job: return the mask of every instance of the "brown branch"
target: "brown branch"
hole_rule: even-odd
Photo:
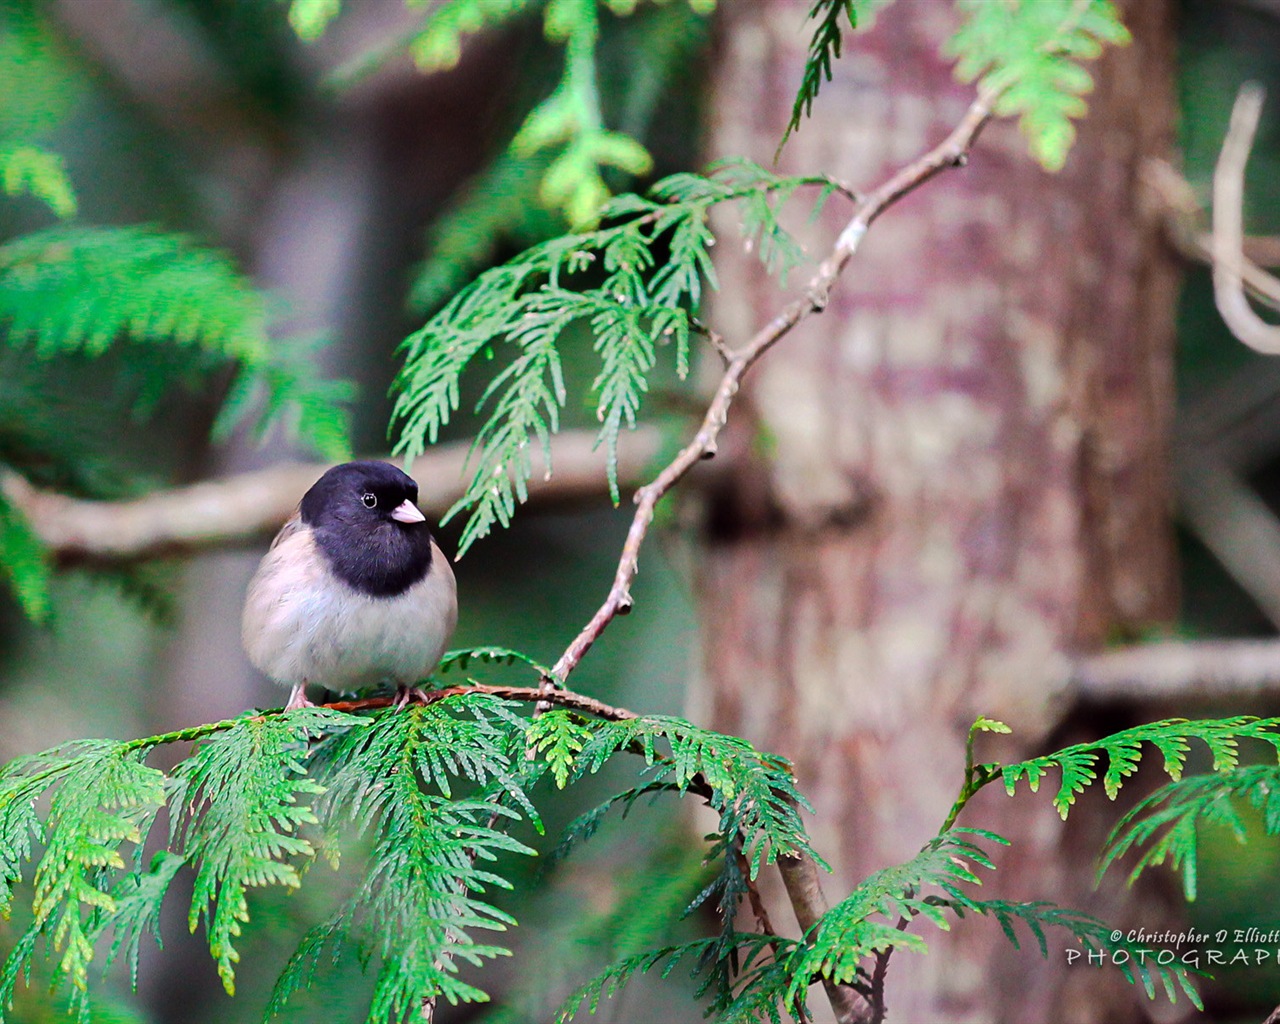
[[[96,501],[79,499],[36,488],[15,472],[0,473],[0,495],[24,513],[38,537],[54,555],[65,560],[85,559],[120,560],[230,543],[277,529],[293,511],[302,495],[329,466],[325,464],[290,464],[153,493],[131,501]],[[530,489],[530,501],[551,504],[575,501],[604,494],[605,484],[601,455],[595,451],[595,433],[583,431],[563,433],[555,438],[554,475],[547,477],[538,462]],[[463,493],[468,443],[437,445],[414,461],[413,472],[422,490],[421,506],[433,519],[441,516]],[[622,438],[619,448],[619,479],[624,487],[636,484],[659,446],[655,429],[643,428]]]
[[[567,690],[559,690],[545,695],[540,687],[520,687],[471,683],[429,691],[410,692],[409,702],[424,705],[430,705],[450,697],[470,693],[481,693],[513,701],[536,702],[546,701],[612,721],[621,721],[639,717],[635,712],[610,705],[590,697]],[[396,703],[395,698],[387,696],[331,702],[322,706],[338,711],[353,712],[386,708]]]
[[[824,309],[832,286],[857,250],[862,239],[873,221],[894,203],[947,168],[962,166],[976,137],[990,117],[995,94],[984,90],[979,93],[956,128],[940,143],[860,200],[853,216],[841,232],[830,254],[820,265],[801,298],[791,302],[730,358],[696,435],[659,474],[635,493],[636,509],[608,596],[589,622],[570,643],[543,684],[546,690],[563,685],[586,653],[617,615],[628,613],[632,604],[630,588],[638,570],[639,553],[654,516],[655,505],[701,460],[715,455],[718,437],[746,372],[775,344],[800,322]]]
[[[1071,691],[1079,698],[1097,701],[1179,701],[1196,700],[1208,702],[1274,695],[1280,687],[1280,638],[1254,640],[1164,641],[1138,645],[1077,657],[1071,668]]]
[[[1247,83],[1240,88],[1233,108],[1228,131],[1215,170],[1214,181],[1212,255],[1215,300],[1223,320],[1238,340],[1263,354],[1280,354],[1280,326],[1267,323],[1252,309],[1244,292],[1242,273],[1244,173],[1262,110],[1263,89],[1255,83]]]
[[[715,346],[727,365],[695,436],[659,474],[635,493],[636,508],[608,596],[589,622],[570,643],[540,687],[546,701],[554,701],[554,695],[615,617],[629,612],[632,605],[630,587],[638,571],[640,550],[652,522],[657,502],[699,462],[716,454],[717,440],[745,373],[797,324],[825,308],[831,288],[857,250],[870,225],[890,206],[946,169],[965,165],[970,148],[991,116],[996,92],[981,90],[957,126],[942,142],[896,173],[859,202],[832,249],[809,282],[802,297],[787,305],[736,352],[722,342]],[[810,927],[825,909],[814,861],[806,855],[779,859],[779,867],[802,929]],[[875,1018],[876,1013],[854,986],[827,982],[823,982],[839,1024],[858,1024]]]
[[[830,907],[822,888],[818,868],[812,857],[805,855],[784,855],[778,857],[777,863],[788,898],[793,908],[802,936],[806,935]],[[862,1024],[873,1019],[874,1009],[863,995],[853,986],[836,984],[825,978],[823,984],[832,1007],[840,1024]]]

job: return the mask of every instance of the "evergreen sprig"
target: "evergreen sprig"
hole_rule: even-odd
[[[1074,745],[1044,756],[1009,765],[982,766],[1003,781],[1007,792],[1012,796],[1019,781],[1025,779],[1033,792],[1037,791],[1041,780],[1048,772],[1056,769],[1061,772],[1061,782],[1053,801],[1062,819],[1066,818],[1078,794],[1097,781],[1099,768],[1104,758],[1103,786],[1108,798],[1114,799],[1126,778],[1136,772],[1147,745],[1154,747],[1162,755],[1164,771],[1175,781],[1180,779],[1192,740],[1199,740],[1209,749],[1215,772],[1227,772],[1238,766],[1240,740],[1254,740],[1268,745],[1280,754],[1280,718],[1260,719],[1249,716],[1237,716],[1225,719],[1192,721],[1173,719],[1137,726],[1098,740]]]
[[[213,440],[226,440],[239,425],[251,421],[260,440],[274,427],[282,425],[289,436],[305,439],[323,458],[336,462],[352,459],[349,406],[355,396],[355,386],[348,380],[322,378],[316,356],[320,341],[307,339],[278,339],[261,361],[241,365],[225,397],[212,430]]]
[[[625,750],[642,756],[648,768],[646,785],[625,792],[571,824],[561,841],[562,851],[594,833],[610,807],[629,808],[636,798],[648,792],[696,793],[720,816],[717,829],[708,836],[707,861],[720,864],[715,876],[688,905],[689,912],[713,899],[721,924],[720,933],[710,944],[705,955],[706,989],[715,986],[714,1008],[721,1009],[734,1002],[735,979],[739,980],[737,912],[762,867],[785,855],[806,855],[824,863],[812,848],[799,816],[800,807],[810,807],[796,786],[787,760],[757,751],[745,740],[698,727],[681,719],[664,716],[646,716],[614,722],[591,721],[559,708],[541,715],[529,728],[529,744],[549,759],[554,776],[565,784],[596,772],[616,754]]]
[[[517,503],[525,501],[532,470],[531,447],[536,441],[550,467],[551,441],[567,398],[559,347],[560,338],[573,323],[588,323],[603,365],[592,386],[610,486],[617,500],[617,440],[622,428],[634,426],[660,348],[673,348],[676,373],[687,374],[691,315],[701,300],[704,280],[714,286],[709,249],[714,240],[706,222],[712,206],[735,200],[746,200],[745,230],[767,265],[781,273],[794,263],[800,249],[778,221],[777,198],[789,198],[800,185],[822,184],[817,203],[823,203],[836,187],[823,178],[777,176],[747,161],[719,165],[709,177],[679,173],[656,184],[647,197],[623,195],[603,207],[605,227],[548,241],[481,275],[404,342],[405,364],[395,381],[396,452],[412,458],[437,440],[461,402],[461,376],[479,355],[494,355],[503,341],[514,348],[511,360],[494,375],[475,409],[486,417],[473,446],[474,471],[466,492],[444,518],[469,512],[459,545],[460,554],[497,525],[507,526]]]
[[[1061,169],[1076,135],[1073,120],[1082,117],[1088,109],[1083,98],[1092,88],[1092,78],[1083,63],[1096,58],[1107,44],[1124,45],[1131,40],[1111,0],[1021,0],[1011,3],[990,3],[983,0],[956,0],[966,21],[944,47],[944,53],[956,59],[955,74],[963,82],[979,80],[983,88],[999,94],[994,106],[995,114],[1015,117],[1035,159],[1048,170]]]
[[[1161,961],[1092,916],[1043,901],[1019,902],[977,899],[965,887],[982,884],[974,868],[994,869],[994,864],[975,839],[1007,845],[1007,839],[986,830],[955,828],[936,836],[912,861],[871,874],[851,895],[825,913],[791,954],[786,969],[791,980],[782,1001],[793,1004],[818,977],[842,984],[862,984],[870,977],[863,964],[869,957],[896,949],[927,953],[925,940],[905,929],[918,918],[924,918],[943,930],[950,930],[952,921],[969,913],[992,917],[1015,948],[1021,948],[1015,924],[1021,924],[1031,933],[1042,956],[1049,956],[1046,927],[1064,929],[1087,951],[1118,965],[1129,983],[1141,985],[1149,998],[1155,998],[1157,978],[1170,1002],[1176,1002],[1180,991],[1198,1008],[1203,1008],[1185,964]]]
[[[325,790],[308,776],[304,762],[310,738],[341,726],[365,725],[363,720],[320,709],[308,708],[283,716],[246,715],[231,728],[204,742],[172,775],[170,802],[173,816],[172,843],[195,869],[196,877],[188,922],[193,932],[203,919],[219,975],[228,994],[234,994],[234,966],[240,957],[233,945],[248,917],[247,889],[272,885],[296,888],[301,884],[297,861],[310,860],[316,852],[311,842],[297,834],[301,827],[319,823],[307,801]]]
[[[128,843],[139,853],[156,814],[165,801],[163,773],[142,763],[142,752],[128,745],[106,740],[80,741],[37,755],[16,759],[0,771],[0,910],[7,915],[16,881],[22,876],[22,864],[32,857],[35,838],[45,843],[34,872],[31,922],[0,970],[0,1021],[19,981],[29,978],[30,960],[41,938],[58,958],[58,973],[71,981],[74,1000],[83,1014],[88,1011],[84,998],[96,939],[119,906],[114,884],[128,868],[121,848]],[[43,822],[36,811],[36,800],[51,789],[53,794]]]
[[[0,494],[0,572],[5,576],[23,611],[31,621],[41,623],[47,619],[52,609],[50,591],[52,576],[52,566],[45,549],[23,513]]]
[[[539,200],[539,190],[556,154],[556,147],[517,152],[510,144],[462,189],[429,227],[426,258],[411,289],[411,304],[422,312],[432,312],[488,265],[502,246],[519,251],[564,231],[568,225],[562,210],[546,208]],[[631,137],[643,140],[655,119],[661,115],[670,79],[690,65],[708,37],[704,5],[668,4],[651,11],[629,27],[629,43],[622,58],[635,64],[614,70],[627,84],[626,103],[616,122]],[[631,13],[621,4],[609,4],[615,14]],[[607,106],[608,85],[601,86]],[[596,168],[587,169],[598,177]]]
[[[804,853],[816,857],[799,817],[799,809],[809,805],[796,786],[788,760],[758,751],[742,738],[704,729],[682,719],[666,716],[644,716],[618,721],[586,720],[572,711],[554,709],[538,717],[529,727],[529,743],[540,752],[553,752],[553,772],[563,773],[566,784],[600,770],[616,752],[630,751],[643,757],[648,767],[646,790],[665,783],[680,793],[695,792],[722,816],[708,857],[722,856],[735,847],[746,857],[750,879],[754,879],[763,865],[774,863],[779,856]],[[617,799],[628,804],[627,793]]]
[[[922,916],[945,931],[950,927],[945,907],[928,890],[941,890],[954,898],[963,895],[957,883],[981,884],[973,867],[995,868],[974,837],[1006,845],[1006,840],[990,831],[956,828],[937,836],[908,862],[872,873],[850,895],[827,911],[806,936],[805,942],[794,951],[788,969],[791,979],[786,995],[788,1002],[802,996],[816,977],[847,985],[859,980],[862,962],[872,954],[893,948],[923,953],[928,949],[924,940],[898,924]]]
[[[816,24],[812,29],[808,53],[802,74],[801,83],[794,101],[791,116],[779,145],[780,151],[792,133],[799,129],[803,119],[811,115],[813,104],[824,82],[831,82],[834,61],[840,58],[843,42],[842,20],[846,21],[850,30],[857,28],[858,17],[856,0],[814,0],[807,17]]]
[[[502,855],[534,852],[501,829],[521,816],[509,803],[531,810],[521,779],[524,767],[513,762],[511,736],[522,735],[525,724],[504,701],[473,694],[381,715],[368,728],[342,732],[316,748],[314,770],[327,788],[316,809],[326,828],[372,833],[373,844],[363,882],[335,915],[306,935],[277,983],[267,1015],[279,1013],[293,994],[308,986],[321,958],[353,953],[363,965],[376,957],[378,965],[368,1019],[372,1023],[415,1015],[426,1002],[441,996],[451,1002],[485,1001],[485,992],[458,978],[458,962],[476,965],[509,952],[500,946],[475,940],[474,931],[500,931],[516,922],[477,894],[493,887],[510,889],[510,882],[490,866]],[[473,796],[451,796],[460,779],[476,787]]]
[[[61,155],[28,143],[11,143],[0,147],[0,190],[9,196],[29,194],[40,200],[57,216],[64,219],[74,216],[77,208],[77,201]]]
[[[141,383],[141,390],[155,400],[191,365],[206,371],[227,362],[238,364],[238,374],[214,433],[221,438],[254,411],[260,432],[281,421],[331,459],[351,457],[345,405],[351,394],[348,383],[322,380],[307,345],[268,341],[266,304],[262,296],[222,253],[198,246],[184,237],[147,228],[101,228],[64,226],[29,234],[0,245],[0,345],[33,356],[33,381],[52,358],[76,354],[97,356],[126,339],[147,344],[151,351],[137,353],[126,367]],[[0,500],[0,574],[7,577],[28,617],[37,622],[48,618],[50,566],[38,540],[18,510]],[[63,459],[45,443],[23,452],[0,436],[0,457],[22,471]],[[170,357],[183,348],[187,358]]]
[[[1280,766],[1264,764],[1193,776],[1172,782],[1144,798],[1117,823],[1107,840],[1099,870],[1100,875],[1133,849],[1143,850],[1129,876],[1132,881],[1148,868],[1165,863],[1181,873],[1185,896],[1190,901],[1197,899],[1198,887],[1199,826],[1204,822],[1226,827],[1242,843],[1248,832],[1236,806],[1241,802],[1261,812],[1263,831],[1270,836],[1280,835]]]
[[[122,335],[140,341],[198,345],[212,354],[252,363],[260,362],[266,353],[265,308],[261,297],[238,275],[227,258],[215,251],[199,248],[183,237],[143,228],[99,228],[59,227],[26,235],[0,246],[0,323],[10,344],[32,343],[40,356],[79,351],[98,355]]]
[[[690,900],[688,872],[673,872],[637,916],[629,904],[598,925],[619,961],[582,988],[560,1013],[564,1020],[586,1002],[591,1010],[635,974],[692,962],[697,991],[720,1022],[802,1019],[805,994],[816,978],[866,988],[866,959],[898,948],[925,951],[925,941],[907,928],[919,916],[944,929],[969,913],[993,917],[1016,947],[1025,929],[1045,953],[1047,928],[1063,928],[1090,952],[1107,956],[1147,991],[1198,999],[1182,966],[1159,964],[1088,916],[1045,903],[978,899],[969,890],[993,863],[978,841],[1005,843],[994,833],[959,827],[942,832],[908,863],[873,874],[819,920],[799,942],[737,931],[737,910],[761,868],[783,855],[815,857],[798,815],[803,802],[785,760],[755,750],[743,740],[660,715],[601,722],[558,707],[529,721],[512,703],[473,691],[409,708],[353,716],[319,708],[257,714],[131,742],[85,741],[15,761],[0,770],[0,910],[7,909],[24,866],[43,844],[35,869],[32,920],[0,970],[0,1007],[10,1000],[43,939],[85,1020],[88,970],[97,946],[107,943],[106,963],[122,957],[136,977],[139,942],[156,924],[171,881],[184,865],[195,873],[190,923],[203,920],[220,975],[231,990],[240,932],[249,915],[248,889],[263,885],[299,886],[303,869],[322,853],[337,865],[338,835],[365,834],[371,843],[363,878],[337,912],[306,935],[275,986],[268,1014],[279,1013],[326,959],[350,956],[374,973],[369,1022],[407,1018],[438,997],[455,1002],[487,999],[482,989],[459,976],[459,964],[478,966],[507,950],[477,935],[515,924],[485,893],[512,885],[499,859],[533,852],[507,830],[523,818],[542,828],[528,792],[545,771],[564,786],[597,772],[618,753],[643,758],[642,781],[569,826],[561,851],[592,834],[610,807],[630,808],[642,795],[695,793],[720,815],[707,852],[716,877]],[[1280,829],[1274,769],[1238,769],[1238,741],[1247,738],[1280,747],[1279,721],[1240,718],[1209,722],[1164,722],[1008,767],[1011,785],[1065,765],[1072,778],[1065,804],[1108,752],[1114,789],[1133,770],[1145,742],[1161,750],[1171,775],[1180,772],[1192,738],[1205,741],[1223,772],[1217,785],[1171,789],[1146,802],[1115,831],[1113,859],[1165,826],[1204,817],[1239,823],[1219,806],[1231,793],[1263,808],[1269,830]],[[645,952],[680,905],[692,910],[714,896],[721,925],[718,935]],[[140,852],[158,808],[168,803],[172,821],[170,844],[142,871]],[[167,775],[143,762],[159,744],[195,741],[197,749]],[[529,662],[525,656],[497,647],[452,654],[452,661]],[[998,766],[969,764],[970,785],[1003,777]],[[982,719],[976,730],[1002,731],[1004,726]]]
[[[707,972],[719,940],[711,937],[665,946],[621,958],[586,982],[562,1004],[555,1018],[558,1024],[566,1024],[585,1006],[588,1013],[594,1015],[602,1002],[612,998],[623,987],[638,976],[656,971],[661,979],[666,979],[682,964],[689,965],[691,977],[700,980],[695,994],[700,997],[706,993],[712,980]],[[735,947],[741,972],[743,989],[755,991],[760,969],[769,965],[768,954],[784,952],[794,945],[793,940],[747,933],[737,933]],[[724,1021],[725,1017],[717,1016],[717,1020]]]

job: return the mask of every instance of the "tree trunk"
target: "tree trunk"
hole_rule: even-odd
[[[1177,595],[1169,510],[1168,448],[1176,278],[1153,213],[1139,201],[1143,161],[1170,153],[1174,117],[1172,13],[1163,1],[1133,0],[1125,14],[1136,41],[1099,61],[1088,117],[1065,170],[1050,176],[1032,162],[1013,124],[992,124],[967,167],[928,184],[876,223],[824,315],[796,330],[752,372],[735,424],[741,449],[756,453],[708,507],[708,539],[699,585],[705,641],[701,718],[792,758],[818,810],[814,839],[835,870],[828,895],[838,899],[871,870],[910,858],[938,828],[960,784],[967,727],[980,712],[1012,724],[1013,740],[982,739],[979,758],[1012,760],[1042,752],[1062,718],[1068,655],[1174,616]],[[871,187],[940,138],[957,122],[973,92],[954,83],[938,46],[954,28],[950,4],[896,4],[853,39],[806,123],[781,154],[782,172],[831,172],[857,188]],[[932,953],[894,958],[888,1001],[891,1022],[1143,1020],[1142,995],[1113,970],[1068,968],[1060,943],[1043,962],[1031,938],[1015,952],[992,922],[964,921],[949,936],[917,924]],[[744,153],[769,164],[804,64],[806,0],[727,5],[711,103],[713,155]],[[1094,893],[1092,863],[1116,809],[1090,806],[1063,827],[1044,793],[1009,799],[991,787],[960,820],[1010,836],[985,896],[1046,899],[1153,927],[1114,887]],[[726,243],[718,257],[722,296],[713,319],[730,339],[743,339],[779,307],[754,255]],[[829,229],[842,219],[833,200],[822,221]]]

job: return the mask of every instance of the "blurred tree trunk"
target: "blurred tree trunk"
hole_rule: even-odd
[[[1177,598],[1169,509],[1168,445],[1176,275],[1138,185],[1144,159],[1170,154],[1174,123],[1172,10],[1159,0],[1132,0],[1125,11],[1136,42],[1103,58],[1078,142],[1064,171],[1050,176],[1033,163],[1012,124],[992,124],[967,167],[931,183],[877,222],[825,313],[789,337],[754,370],[736,426],[752,459],[711,502],[699,597],[707,641],[699,699],[704,720],[792,758],[818,810],[814,838],[837,872],[827,886],[834,901],[871,870],[909,858],[937,830],[960,784],[966,728],[980,712],[1012,724],[1013,741],[984,740],[979,757],[1014,760],[1060,739],[1068,654],[1173,617]],[[892,7],[851,44],[809,120],[781,154],[783,171],[832,172],[856,187],[871,187],[949,131],[972,94],[954,83],[937,47],[954,27],[950,5],[917,3]],[[890,1021],[1065,1021],[1143,1020],[1142,996],[1115,971],[1066,967],[1061,944],[1043,962],[1031,942],[1015,953],[993,923],[978,921],[945,935],[923,925],[931,956],[898,955],[890,968]],[[1087,805],[1063,827],[1044,794],[1010,800],[992,786],[961,820],[1013,838],[988,886],[988,897],[1044,898],[1151,929],[1163,911],[1148,896],[1092,887],[1092,865],[1116,808]],[[769,164],[804,64],[806,0],[726,6],[712,103],[712,154],[744,153]],[[742,340],[779,306],[754,256],[727,244],[719,254],[719,329]],[[842,213],[831,203],[824,220],[832,228]]]

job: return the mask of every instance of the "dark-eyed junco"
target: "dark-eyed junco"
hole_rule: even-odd
[[[276,681],[293,687],[287,708],[308,706],[304,688],[309,683],[343,691],[394,682],[402,696],[437,665],[457,622],[455,577],[417,505],[417,483],[397,468],[385,462],[358,460],[329,469],[304,495],[298,509],[280,530],[249,585],[242,620],[242,640],[252,664]]]

